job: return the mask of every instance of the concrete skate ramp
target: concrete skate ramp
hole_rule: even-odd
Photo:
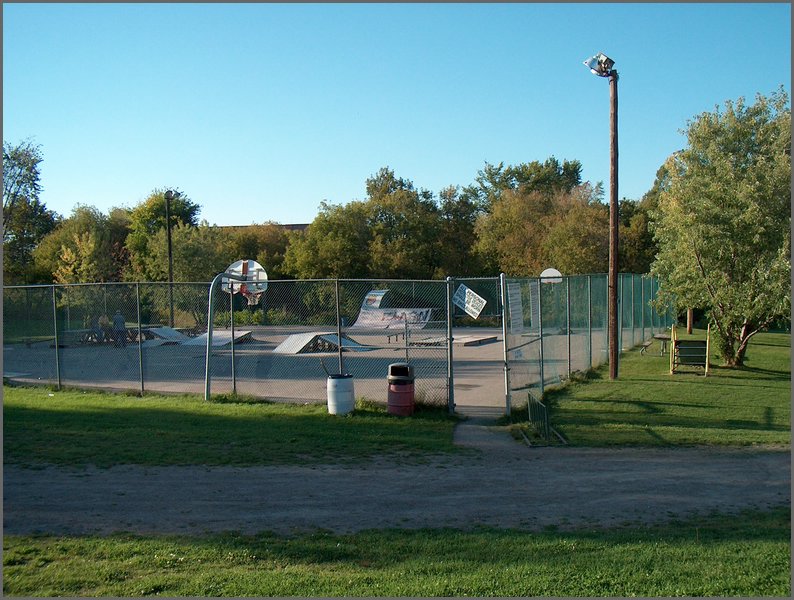
[[[167,341],[165,342],[179,343],[183,343],[191,339],[190,337],[170,327],[164,326],[148,328],[148,332],[158,338]]]
[[[335,332],[308,332],[291,335],[272,351],[273,353],[280,354],[299,354],[333,352],[339,351],[339,338]],[[369,351],[373,349],[359,343],[344,334],[342,336],[342,347],[343,351]]]
[[[231,331],[225,330],[213,331],[212,342],[213,347],[226,345],[231,343]],[[184,346],[206,346],[207,342],[207,334],[205,333],[193,338],[186,337],[186,340],[180,343]],[[249,330],[235,330],[234,335],[234,339],[235,343],[252,340],[252,332]]]

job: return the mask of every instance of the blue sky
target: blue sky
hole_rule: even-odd
[[[203,208],[199,217],[217,225],[312,222],[321,201],[342,204],[365,197],[365,180],[384,166],[435,194],[449,185],[470,185],[486,162],[512,164],[554,157],[582,162],[585,181],[609,183],[609,88],[607,81],[590,74],[582,61],[600,51],[614,58],[619,75],[619,196],[638,199],[652,186],[658,168],[670,154],[686,144],[681,132],[688,120],[729,100],[791,89],[791,4],[3,4],[3,140],[13,144],[30,137],[42,147],[42,201],[67,217],[76,204],[92,205],[105,212],[113,206],[135,206],[157,188],[177,187]]]

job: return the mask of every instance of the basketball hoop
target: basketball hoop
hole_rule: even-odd
[[[549,283],[553,284],[562,282],[562,274],[557,269],[551,268],[546,268],[539,276],[541,283]]]
[[[226,273],[242,276],[246,278],[244,282],[236,283],[229,279],[221,280],[221,287],[223,291],[231,294],[240,293],[246,298],[249,307],[256,306],[267,289],[268,285],[267,275],[264,268],[260,264],[253,260],[245,260],[236,261],[226,269]]]
[[[260,300],[265,291],[253,292],[247,289],[241,289],[240,292],[246,299],[249,307],[253,307],[259,304]],[[245,284],[243,284],[242,288],[246,288]]]

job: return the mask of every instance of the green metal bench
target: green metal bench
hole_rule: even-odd
[[[709,350],[710,328],[707,331],[707,340],[676,339],[675,327],[673,327],[671,334],[671,352],[670,363],[671,361],[670,373],[675,374],[679,367],[685,366],[700,367],[704,368],[704,375],[707,376],[709,371]]]

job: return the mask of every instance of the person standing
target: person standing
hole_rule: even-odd
[[[126,347],[126,335],[127,333],[125,320],[119,309],[117,310],[113,318],[113,331],[114,345],[117,347]]]
[[[99,318],[98,323],[101,330],[101,338],[97,341],[101,342],[110,341],[112,332],[111,328],[111,324],[110,320],[107,315],[103,313]]]

